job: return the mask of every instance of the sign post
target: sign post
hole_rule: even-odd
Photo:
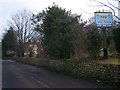
[[[103,55],[105,59],[108,59],[108,54],[107,45],[107,41],[106,30],[108,27],[112,27],[113,18],[112,13],[113,12],[94,12],[95,20],[97,27],[101,28],[103,32]]]

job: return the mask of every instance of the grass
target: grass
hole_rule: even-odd
[[[108,59],[97,61],[97,63],[104,64],[111,64],[120,65],[120,60],[119,60],[116,58],[110,58]]]

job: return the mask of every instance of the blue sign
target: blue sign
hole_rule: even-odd
[[[100,27],[111,27],[112,25],[113,19],[112,12],[96,12],[94,13],[95,15],[95,21],[97,26]]]

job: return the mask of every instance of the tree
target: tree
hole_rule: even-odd
[[[23,56],[24,52],[24,43],[31,39],[33,36],[34,32],[33,27],[31,23],[33,22],[31,22],[32,16],[33,14],[28,10],[24,10],[20,12],[19,12],[14,16],[13,16],[11,21],[9,21],[9,25],[13,28],[14,31],[17,36],[19,44],[19,51],[18,49],[19,53],[18,51],[19,55],[19,56]]]
[[[11,26],[4,35],[2,41],[2,53],[3,57],[9,56],[13,56],[17,51],[17,46],[18,46],[17,42],[17,38]],[[9,51],[9,55],[8,53]]]
[[[119,54],[120,54],[120,28],[117,28],[113,29],[113,37],[115,44],[116,49]]]
[[[73,38],[73,34],[72,25],[73,27],[76,22],[77,24],[77,20],[73,17],[72,17],[70,12],[57,6],[58,5],[53,5],[52,7],[48,7],[46,10],[41,13],[40,13],[35,17],[37,18],[36,21],[40,23],[36,25],[36,29],[41,32],[43,36],[43,40],[44,50],[46,51],[50,58],[56,58],[60,59],[65,58],[70,58],[71,54],[73,50],[73,46],[72,42]]]
[[[93,59],[97,59],[97,58],[99,55],[100,50],[101,46],[101,42],[102,42],[101,36],[96,26],[92,25],[90,25],[86,27],[88,29],[87,36],[88,46],[88,50],[90,54],[90,55]]]
[[[73,53],[74,51],[74,55],[73,58],[78,59],[83,59],[84,57],[84,59],[88,57],[87,46],[88,48],[87,43],[87,36],[85,32],[85,28],[86,22],[83,22],[80,15],[79,18],[76,14],[76,17],[78,17],[79,24],[78,22],[77,24],[73,26],[73,28],[74,32],[73,30],[74,37],[73,44],[74,48]]]

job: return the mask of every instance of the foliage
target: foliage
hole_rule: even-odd
[[[14,54],[17,52],[17,48],[18,44],[17,43],[17,39],[16,35],[15,35],[13,30],[11,26],[8,31],[4,34],[2,41],[2,53],[3,57],[10,56],[16,55]]]
[[[42,21],[42,24],[37,24],[35,29],[41,33],[43,34],[43,41],[44,49],[48,54],[50,58],[59,58],[57,59],[66,58],[70,58],[71,54],[73,50],[72,39],[73,41],[73,33],[72,26],[75,26],[73,25],[79,22],[75,18],[71,16],[70,12],[67,12],[66,10],[59,7],[55,5],[51,6],[53,7],[48,7],[48,9],[47,9],[41,13],[40,13],[35,17],[37,18],[36,22],[40,22],[41,23]]]
[[[99,54],[102,40],[101,37],[101,36],[96,27],[93,26],[91,31],[89,31],[87,36],[88,44],[88,50],[90,54],[93,59],[96,59]]]
[[[109,58],[108,60],[104,60],[98,61],[98,63],[105,64],[111,64],[120,65],[119,60],[118,62],[118,58]]]
[[[11,19],[11,21],[9,21],[10,28],[11,27],[12,27],[17,37],[19,46],[18,50],[18,54],[19,56],[23,56],[24,54],[24,42],[27,42],[28,40],[33,38],[34,34],[33,27],[31,23],[32,13],[28,10],[23,10],[19,12],[14,15]]]
[[[115,44],[116,49],[119,54],[120,52],[120,28],[117,28],[113,29],[113,37]]]
[[[74,37],[73,41],[74,51],[73,49],[74,54],[73,58],[75,59],[79,59],[86,58],[88,57],[88,53],[87,48],[88,47],[87,44],[87,36],[84,30],[84,29],[86,22],[83,22],[81,18],[79,16],[79,24],[77,24],[74,26],[73,27],[74,33],[73,31]]]
[[[110,35],[108,35],[106,39],[108,40],[106,40],[107,46],[108,48],[112,42],[113,37]]]

